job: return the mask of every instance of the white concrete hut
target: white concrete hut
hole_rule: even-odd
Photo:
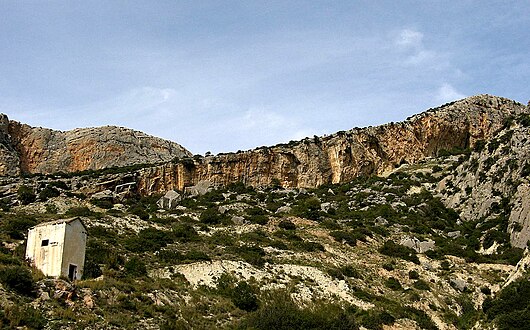
[[[73,218],[58,220],[39,224],[31,228],[28,233],[26,253],[26,259],[30,260],[35,267],[43,272],[45,276],[58,277],[63,276],[67,277],[71,280],[81,279],[84,267],[86,243],[87,239],[87,230],[80,218]]]

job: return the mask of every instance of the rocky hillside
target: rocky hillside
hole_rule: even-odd
[[[510,240],[512,245],[522,248],[526,247],[530,237],[530,116],[522,115],[506,121],[504,129],[490,141],[484,141],[476,146],[474,151],[457,167],[449,172],[447,177],[439,183],[437,190],[443,195],[447,205],[459,211],[462,218],[468,221],[490,222],[500,226],[505,234],[503,240]],[[498,247],[490,240],[486,247],[493,251]]]
[[[465,151],[462,155],[444,155],[397,168],[388,177],[364,176],[344,184],[329,184],[313,189],[271,187],[255,188],[239,183],[217,189],[199,186],[185,194],[171,191],[164,196],[140,197],[131,191],[118,193],[110,191],[88,194],[84,188],[92,179],[108,186],[120,181],[106,174],[100,177],[95,174],[62,178],[57,176],[5,179],[0,185],[17,185],[16,195],[0,204],[0,328],[26,327],[40,329],[326,329],[481,329],[495,326],[507,330],[525,320],[525,314],[507,315],[513,312],[528,312],[527,296],[517,292],[528,287],[524,265],[516,265],[526,251],[512,246],[505,238],[505,228],[485,219],[463,221],[458,212],[443,205],[438,186],[468,157]],[[62,279],[48,279],[23,261],[27,228],[41,222],[81,216],[89,232],[83,280],[72,282]],[[513,306],[506,302],[507,296],[524,301]],[[522,278],[503,289],[516,275]],[[494,251],[486,251],[490,242],[497,247]]]
[[[188,158],[160,166],[116,168],[75,173],[1,178],[0,183],[0,328],[71,329],[370,329],[524,329],[530,319],[530,256],[527,245],[530,237],[529,200],[530,113],[526,107],[505,99],[481,95],[431,110],[400,123],[351,131],[267,149],[272,158],[264,180],[242,160],[266,152],[264,148],[234,154]],[[23,261],[27,229],[41,222],[81,216],[89,231],[83,279],[75,282],[47,278]],[[337,144],[365,163],[349,160],[349,165],[334,173],[329,158],[318,158]],[[282,151],[303,160],[288,168],[276,161]],[[161,194],[154,193],[170,187],[186,188]],[[321,184],[314,188],[288,187],[295,184],[303,185]],[[278,175],[283,172],[292,174],[290,181]],[[314,179],[300,169],[305,169],[318,176]],[[4,134],[4,141],[11,141],[12,135]],[[365,172],[358,169],[370,163]]]
[[[10,121],[3,113],[0,117],[0,176],[15,176],[21,174],[29,174],[42,173],[47,174],[61,172],[75,172],[87,170],[95,170],[112,167],[119,167],[140,164],[167,162],[177,157],[191,156],[190,152],[176,143],[147,135],[141,132],[121,127],[108,126],[95,128],[83,128],[64,132],[43,128],[32,127],[15,121]]]
[[[430,156],[435,156],[442,150],[463,149],[474,146],[477,141],[489,139],[501,129],[506,118],[528,111],[525,106],[508,99],[486,95],[479,95],[441,106],[412,117],[403,122],[339,132],[330,136],[309,138],[271,147],[261,147],[249,151],[188,159],[147,169],[141,173],[139,180],[139,188],[142,193],[147,194],[174,189],[182,190],[201,181],[208,181],[214,184],[225,185],[235,182],[240,182],[257,187],[277,182],[284,187],[316,187],[322,184],[347,182],[361,175],[378,175],[392,170],[397,166],[404,163],[411,164]]]

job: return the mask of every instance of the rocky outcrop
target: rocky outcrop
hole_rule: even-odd
[[[473,221],[479,221],[497,218],[507,222],[507,228],[512,246],[524,248],[530,239],[530,116],[528,115],[514,122],[492,139],[479,151],[473,152],[468,159],[461,164],[438,184],[438,192],[442,195],[446,205],[458,211],[464,220]]]
[[[147,194],[175,189],[180,190],[205,180],[215,185],[224,185],[239,181],[251,186],[260,186],[278,182],[284,187],[315,187],[321,184],[347,182],[361,175],[382,174],[392,170],[401,163],[414,163],[426,157],[435,156],[441,149],[466,148],[474,146],[477,141],[490,138],[501,129],[506,118],[526,111],[525,106],[508,99],[486,95],[479,95],[441,106],[412,117],[403,122],[339,132],[330,136],[309,138],[299,141],[242,152],[190,159],[145,169],[139,173],[138,186],[140,193]]]
[[[9,120],[7,116],[3,114],[0,114],[0,175],[7,176],[16,176],[20,174],[20,166],[19,168],[20,161],[19,156],[13,145],[9,131]]]
[[[141,132],[125,128],[110,126],[94,128],[82,128],[64,132],[43,128],[32,127],[15,121],[9,121],[5,115],[0,115],[0,175],[7,176],[17,175],[21,173],[28,174],[40,173],[47,174],[59,172],[74,172],[86,170],[96,170],[111,167],[120,167],[139,164],[166,162],[177,157],[191,156],[190,152],[176,143],[147,135]]]

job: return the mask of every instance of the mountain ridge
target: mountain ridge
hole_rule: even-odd
[[[65,131],[61,131],[38,127],[34,127],[15,121],[10,120],[3,113],[0,117],[0,175],[7,176],[14,176],[22,174],[52,174],[58,172],[75,172],[87,170],[96,170],[110,167],[125,166],[147,163],[154,163],[168,161],[176,157],[191,156],[190,152],[177,143],[148,135],[142,132],[118,126],[108,126],[81,128]]]
[[[181,190],[202,181],[209,181],[215,185],[225,185],[239,181],[252,186],[269,185],[274,181],[285,187],[316,187],[322,184],[347,182],[361,175],[382,174],[391,170],[402,163],[413,163],[426,157],[436,156],[437,152],[454,148],[466,148],[474,146],[476,141],[489,139],[501,129],[505,120],[509,117],[529,111],[523,104],[504,98],[487,95],[478,95],[437,107],[413,116],[402,122],[341,131],[328,136],[311,138],[268,147],[263,147],[236,153],[224,153],[213,156],[199,157],[148,168],[140,173],[139,186],[141,193],[146,194],[174,189]]]

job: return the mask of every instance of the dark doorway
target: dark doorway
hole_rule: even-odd
[[[77,266],[72,264],[70,264],[69,267],[68,278],[72,281],[76,279],[77,275]]]

